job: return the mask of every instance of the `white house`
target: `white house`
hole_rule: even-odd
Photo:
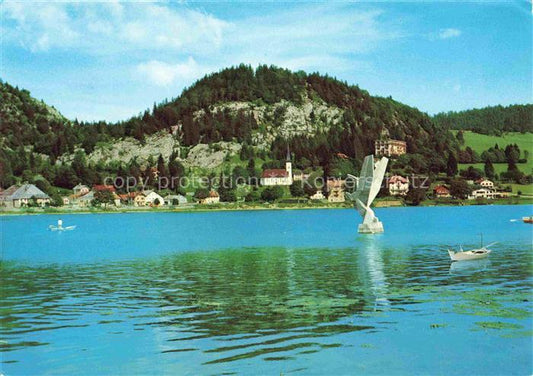
[[[288,185],[292,185],[293,181],[292,165],[289,150],[287,150],[287,156],[285,165],[285,169],[267,169],[263,171],[260,181],[261,185],[265,186]]]
[[[395,196],[406,196],[409,190],[409,182],[407,178],[400,176],[396,175],[391,177],[390,178],[388,182],[389,186],[389,191],[390,195]]]
[[[496,195],[496,191],[493,189],[483,188],[479,188],[481,189],[474,190],[468,197],[468,199],[474,199],[481,198],[490,199],[494,199]]]
[[[165,199],[154,191],[150,191],[152,192],[145,192],[146,195],[145,200],[145,205],[150,206],[161,206],[165,205]]]
[[[492,181],[484,179],[480,179],[475,182],[483,188],[492,189],[494,189],[494,184]]]
[[[321,200],[325,199],[325,196],[324,196],[322,191],[321,190],[317,190],[310,198],[312,200]]]

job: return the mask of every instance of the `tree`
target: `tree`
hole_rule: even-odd
[[[159,175],[157,176],[162,177],[163,177],[167,176],[167,172],[164,160],[161,153],[158,158],[157,167],[157,168]]]
[[[465,180],[461,179],[455,179],[450,182],[450,193],[453,197],[461,199],[466,199],[471,192],[471,189]]]
[[[492,163],[488,158],[485,162],[484,169],[485,176],[490,179],[494,179],[495,175],[495,171]]]
[[[290,188],[290,192],[293,197],[299,197],[304,196],[305,192],[303,188],[302,183],[301,181],[295,181],[291,184]]]
[[[426,190],[421,188],[411,188],[408,192],[405,198],[405,202],[410,205],[414,206],[418,206],[425,198],[426,194]]]
[[[459,130],[456,136],[457,141],[462,145],[464,145],[465,141],[464,139],[464,135],[462,130]]]
[[[269,187],[265,188],[261,194],[261,198],[265,201],[271,202],[283,197],[283,189],[279,186],[271,186],[273,187]]]
[[[253,189],[252,191],[247,194],[245,198],[245,202],[257,202],[262,197],[257,189]]]
[[[99,190],[94,193],[94,199],[92,200],[92,204],[93,206],[97,206],[103,204],[106,209],[108,204],[113,204],[114,202],[114,197],[113,193],[109,190]]]
[[[207,198],[209,195],[209,190],[205,188],[199,188],[195,191],[194,196],[194,198],[198,200],[201,200]]]
[[[456,175],[458,171],[457,159],[455,158],[454,154],[450,152],[449,156],[448,157],[446,170],[447,174],[447,176],[452,177]]]

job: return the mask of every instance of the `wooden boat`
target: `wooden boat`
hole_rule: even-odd
[[[523,217],[522,219],[524,223],[526,223],[533,224],[533,216],[528,216],[530,217]]]
[[[481,238],[481,244],[480,248],[464,251],[463,250],[461,245],[459,253],[449,249],[448,253],[452,261],[458,261],[475,260],[482,259],[488,257],[491,252],[492,251],[487,248],[496,243],[492,243],[486,246],[483,246],[483,236],[484,235],[480,234]]]

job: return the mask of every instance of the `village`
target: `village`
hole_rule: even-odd
[[[26,183],[18,185],[13,185],[0,192],[0,210],[5,211],[29,208],[45,208],[51,206],[82,210],[92,208],[102,209],[125,208],[147,209],[152,208],[189,208],[215,205],[230,202],[223,198],[216,186],[180,193],[165,190],[143,189],[123,193],[112,185],[104,184],[90,186],[82,184],[74,186],[70,194],[62,195],[60,202],[56,202],[34,184]],[[328,178],[322,186],[316,186],[307,182],[311,175],[298,170],[293,170],[290,153],[288,150],[284,169],[263,169],[260,180],[260,186],[253,189],[258,193],[235,198],[231,202],[254,203],[276,202],[293,203],[297,206],[312,203],[345,204],[345,191],[353,190],[354,183],[349,184],[345,178]],[[495,200],[509,198],[512,192],[506,187],[500,186],[488,179],[483,177],[476,180],[460,179],[462,186],[460,193],[448,184],[437,180],[427,187],[416,187],[421,180],[406,176],[394,175],[386,175],[379,197],[383,198],[375,206],[400,206],[405,204],[411,190],[425,188],[425,192],[419,201],[430,199],[453,205],[453,200],[476,200],[480,203],[489,203]],[[376,140],[375,145],[375,156],[380,157],[396,158],[407,152],[406,142],[397,140]]]

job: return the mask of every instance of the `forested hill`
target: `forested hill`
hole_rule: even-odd
[[[62,172],[66,175],[76,174],[79,181],[97,180],[100,173],[115,173],[120,169],[127,169],[132,164],[153,163],[146,155],[132,155],[134,148],[120,150],[124,143],[139,143],[138,148],[154,143],[148,153],[178,160],[186,154],[177,151],[189,150],[199,144],[230,143],[238,146],[243,161],[260,154],[263,161],[282,160],[289,143],[296,167],[317,166],[328,167],[335,155],[342,153],[351,158],[354,163],[373,151],[375,139],[386,137],[407,141],[409,152],[417,162],[412,164],[417,171],[444,171],[446,154],[457,147],[455,140],[448,131],[435,126],[429,116],[413,108],[388,98],[374,97],[364,90],[326,76],[291,71],[271,66],[261,66],[256,69],[241,64],[206,76],[184,91],[176,98],[162,103],[128,120],[112,124],[104,122],[84,123],[65,119],[54,109],[32,98],[28,92],[0,82],[1,101],[0,105],[2,184],[41,173],[39,166],[46,165],[48,180],[53,179],[60,168],[66,170],[75,153],[94,172],[82,178],[76,171]],[[161,145],[152,140],[163,133],[168,141],[165,150],[157,150]],[[113,157],[104,150],[106,144],[113,145]],[[65,180],[77,179],[54,179],[64,185]]]
[[[461,130],[470,130],[478,133],[492,135],[500,135],[505,132],[533,132],[533,104],[525,105],[513,105],[505,107],[501,106],[486,107],[481,109],[475,109],[458,112],[450,112],[437,114],[432,118],[436,125],[449,129]]]

